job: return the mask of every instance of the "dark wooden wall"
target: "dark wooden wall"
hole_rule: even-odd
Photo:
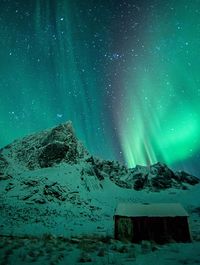
[[[190,242],[191,240],[189,226],[187,217],[132,217],[132,218],[126,217],[115,216],[115,238],[121,240],[126,239],[133,242],[139,242],[143,240],[152,240],[159,243],[164,243],[172,241],[181,242]],[[130,219],[126,222],[126,218]],[[129,224],[129,228],[127,228],[127,224]],[[130,237],[130,232],[132,234]]]

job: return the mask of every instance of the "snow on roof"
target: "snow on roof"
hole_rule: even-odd
[[[146,217],[144,216],[153,217],[168,217],[185,216],[189,216],[188,214],[182,206],[178,203],[154,203],[150,204],[146,203],[119,203],[116,209],[115,215],[119,216],[136,217]]]

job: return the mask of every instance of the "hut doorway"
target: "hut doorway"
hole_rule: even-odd
[[[131,241],[133,240],[133,223],[131,219],[126,217],[122,217],[124,218],[120,218],[117,224],[118,228],[117,227],[118,231],[119,235],[118,235],[122,240],[126,240]]]

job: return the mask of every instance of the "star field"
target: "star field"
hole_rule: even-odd
[[[200,39],[200,0],[183,1],[139,0],[112,1],[88,0],[81,1],[75,0],[20,0],[16,1],[2,0],[0,4],[0,109],[0,146],[4,145],[19,137],[47,128],[68,120],[72,121],[78,136],[90,152],[105,159],[116,159],[127,164],[131,167],[137,164],[147,165],[159,161],[167,163],[171,167],[184,169],[197,174],[199,169],[200,131],[200,59],[199,55]]]

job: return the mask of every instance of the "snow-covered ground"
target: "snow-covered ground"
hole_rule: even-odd
[[[157,265],[196,264],[196,265],[200,264],[200,242],[190,243],[191,244],[174,243],[160,246],[146,242],[142,242],[141,244],[135,244],[125,243],[113,240],[107,242],[100,240],[91,239],[77,240],[71,240],[71,241],[61,238],[48,237],[40,239],[36,239],[1,238],[0,244],[1,264],[7,264],[14,265],[18,264],[22,265],[31,264],[52,264],[50,265],[57,264],[63,265],[70,264],[106,264],[129,265],[133,264],[138,265],[154,264]]]
[[[152,192],[147,190],[137,191],[130,189],[124,189],[114,184],[109,178],[101,181],[101,187],[94,176],[86,176],[84,180],[79,180],[82,165],[59,165],[53,168],[48,168],[25,172],[12,179],[12,185],[10,185],[10,179],[1,181],[1,216],[0,221],[1,231],[1,235],[10,236],[1,238],[0,250],[1,264],[27,264],[31,263],[38,264],[78,264],[82,261],[91,260],[92,264],[190,264],[200,264],[200,185],[191,186],[187,190],[173,189],[169,189],[158,192]],[[193,242],[188,244],[178,244],[174,243],[163,246],[152,245],[144,242],[140,245],[119,242],[108,239],[113,238],[114,221],[113,216],[116,206],[120,202],[180,202],[190,215],[189,219]],[[46,186],[55,187],[55,191],[60,189],[61,193],[64,198],[57,197],[56,193],[51,193],[51,190],[44,196],[44,190]],[[89,237],[88,241],[85,237]]]

